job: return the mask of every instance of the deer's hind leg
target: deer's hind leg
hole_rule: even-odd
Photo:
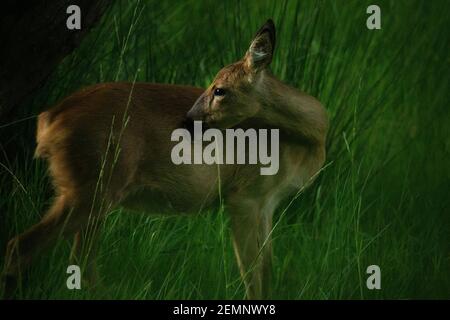
[[[24,232],[15,237],[10,240],[7,246],[5,260],[5,264],[3,272],[4,290],[5,297],[13,297],[15,291],[19,282],[23,283],[22,276],[31,263],[33,258],[55,243],[60,238],[67,238],[84,229],[88,224],[91,208],[88,204],[91,202],[78,201],[74,203],[64,195],[56,197],[51,207],[40,221]]]

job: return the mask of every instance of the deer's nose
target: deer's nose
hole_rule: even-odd
[[[192,107],[188,112],[186,115],[187,118],[191,120],[203,120],[204,116],[203,107],[205,103],[205,96],[203,93],[197,100]]]
[[[198,120],[203,120],[203,115],[200,108],[192,108],[186,115],[186,116],[188,119],[193,121]]]

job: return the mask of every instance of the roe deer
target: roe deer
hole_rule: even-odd
[[[118,206],[150,212],[189,213],[213,206],[220,196],[230,217],[234,249],[245,287],[247,299],[267,298],[269,293],[271,270],[272,248],[271,242],[272,216],[280,201],[310,183],[323,165],[325,158],[325,142],[328,124],[326,112],[318,100],[279,81],[267,70],[273,55],[275,43],[275,28],[272,20],[268,20],[257,33],[244,57],[239,61],[223,68],[206,90],[188,86],[142,83],[107,83],[94,85],[73,94],[48,111],[41,113],[38,120],[36,156],[47,158],[56,196],[52,205],[41,221],[8,242],[4,275],[7,295],[15,290],[18,277],[34,256],[53,243],[60,236],[75,236],[72,258],[85,261],[83,274],[88,280],[95,277],[95,249],[101,222],[108,210]],[[278,128],[280,133],[279,152],[279,172],[274,175],[261,175],[255,165],[221,165],[219,169],[217,165],[175,165],[171,160],[171,132],[194,120],[201,120],[209,126],[224,129],[238,126],[242,128]]]

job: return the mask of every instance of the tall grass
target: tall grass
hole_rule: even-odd
[[[145,81],[206,86],[221,67],[238,59],[243,55],[254,33],[267,18],[273,18],[277,27],[277,44],[272,70],[282,80],[319,98],[329,111],[331,127],[328,139],[327,165],[314,185],[296,198],[286,212],[282,215],[291,198],[279,209],[275,217],[278,222],[274,232],[274,298],[300,299],[395,298],[450,298],[449,150],[449,39],[446,33],[449,26],[450,7],[446,1],[377,1],[382,10],[382,30],[371,31],[366,28],[366,8],[372,1],[149,1],[117,1],[78,49],[61,64],[23,116],[34,114],[82,86],[104,81]],[[29,275],[30,283],[19,292],[22,298],[207,299],[236,299],[244,297],[244,290],[234,258],[229,235],[227,216],[225,210],[189,217],[167,217],[123,213],[119,209],[109,215],[103,228],[99,258],[102,286],[94,290],[69,291],[65,286],[70,242],[62,241],[51,251],[39,257]],[[30,151],[27,161],[10,160],[0,166],[1,248],[8,238],[37,222],[52,198],[45,163],[31,159],[33,145],[23,140],[23,149]],[[366,268],[373,264],[379,265],[382,273],[382,290],[368,290]],[[17,136],[34,129],[34,120],[17,124]]]

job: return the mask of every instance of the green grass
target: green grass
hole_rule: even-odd
[[[275,75],[284,81],[319,98],[329,111],[331,127],[328,139],[327,167],[313,186],[300,195],[283,215],[283,205],[274,217],[279,221],[274,231],[274,299],[379,299],[450,298],[450,247],[449,168],[450,138],[449,107],[450,41],[448,34],[450,7],[446,1],[375,1],[382,8],[382,30],[371,31],[366,28],[366,7],[374,1],[151,1],[118,1],[77,50],[62,63],[22,116],[27,118],[83,86],[100,82],[121,80],[189,84],[206,87],[221,67],[238,59],[243,55],[253,34],[268,17],[274,18],[277,28],[277,46],[272,68]],[[62,241],[52,250],[40,256],[29,274],[29,284],[21,289],[21,298],[202,299],[240,299],[245,295],[233,254],[226,212],[212,212],[190,217],[166,217],[124,213],[119,210],[108,215],[102,235],[99,259],[102,288],[94,291],[68,291],[65,286],[70,242]],[[37,222],[51,201],[52,193],[44,162],[32,160],[33,144],[19,137],[34,129],[34,119],[20,124],[14,135],[27,156],[25,160],[12,159],[0,165],[0,247],[5,248],[7,239]],[[366,289],[366,267],[373,264],[379,265],[382,273],[382,290]]]

